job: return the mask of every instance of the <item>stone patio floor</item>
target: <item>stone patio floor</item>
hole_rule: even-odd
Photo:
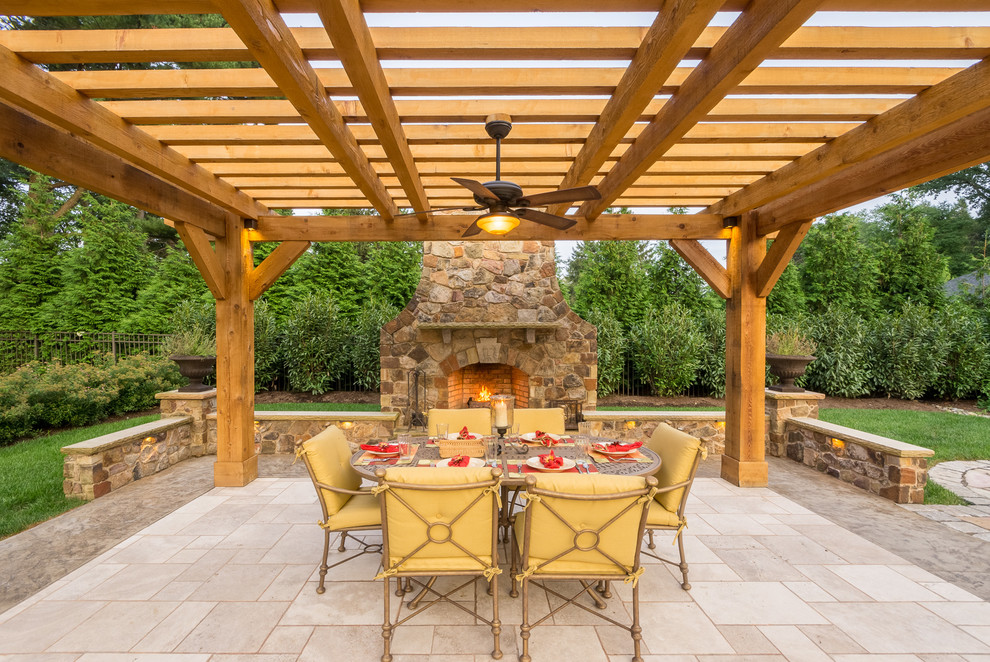
[[[666,565],[650,563],[640,585],[646,662],[693,660],[790,660],[990,662],[990,606],[986,601],[990,545],[790,462],[771,461],[771,488],[741,490],[717,478],[717,463],[706,462],[691,498],[686,536],[693,588],[685,593]],[[213,488],[164,515],[149,511],[141,516],[154,521],[0,615],[0,660],[63,661],[360,661],[380,658],[381,583],[373,581],[378,560],[370,555],[331,571],[326,594],[315,594],[316,566],[322,545],[317,501],[310,480],[283,466],[244,488]],[[394,641],[395,660],[489,660],[490,632],[453,607],[440,605],[397,630]],[[630,635],[571,607],[532,632],[531,649],[534,660],[614,661],[631,659]],[[505,660],[516,656],[521,602],[508,597],[507,571],[499,584]],[[147,508],[148,489],[167,491],[167,479],[156,484],[141,481],[120,491],[122,504],[130,491],[134,509]],[[625,620],[630,610],[630,587],[618,584],[607,611]],[[489,599],[481,585],[475,590],[463,590],[456,599],[485,607]],[[104,529],[92,518],[93,531],[61,524],[81,539],[99,538]],[[104,507],[98,501],[62,516],[79,519]],[[5,550],[17,549],[17,536],[0,543],[0,563],[10,568]],[[38,565],[52,564],[38,538],[33,557]],[[546,613],[552,605],[534,590],[534,613]],[[23,545],[13,566],[27,568]],[[669,539],[658,538],[658,550],[672,551]]]
[[[971,504],[966,506],[927,504],[906,504],[902,506],[932,520],[938,521],[949,528],[969,534],[982,540],[990,542],[990,460],[978,460],[976,461],[952,461],[942,462],[930,468],[929,479],[948,489]]]

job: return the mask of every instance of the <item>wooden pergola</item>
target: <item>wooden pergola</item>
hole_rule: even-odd
[[[524,14],[516,27],[438,27],[430,24],[430,12],[482,12],[492,5],[449,0],[0,0],[0,13],[14,16],[221,13],[231,27],[222,29],[0,31],[0,156],[167,218],[174,224],[217,301],[218,427],[217,485],[245,485],[257,476],[253,429],[253,302],[315,241],[458,240],[475,215],[393,217],[400,209],[472,203],[450,177],[491,178],[495,147],[482,128],[487,115],[510,114],[515,126],[503,145],[503,176],[534,192],[594,183],[603,200],[585,203],[572,216],[579,223],[565,233],[524,221],[507,239],[666,240],[727,303],[726,448],[721,475],[739,486],[765,486],[764,433],[765,298],[817,216],[990,159],[990,27],[805,27],[817,11],[889,11],[894,25],[899,12],[988,10],[985,0],[501,0],[498,12],[659,12],[649,27],[529,27]],[[261,68],[102,70],[51,73],[36,64],[255,61]],[[283,217],[272,208],[375,208],[377,215]],[[703,209],[689,215],[602,214],[609,207],[651,208],[677,205]],[[420,11],[400,27],[368,27],[370,13]],[[284,13],[316,13],[324,27],[291,28]],[[712,239],[729,242],[725,268],[698,241]],[[270,256],[254,268],[251,243],[282,242]],[[740,13],[728,28],[711,26],[718,11]],[[504,68],[472,68],[476,60],[505,60]],[[542,60],[546,66],[522,67],[519,61]],[[414,63],[442,59],[443,68]]]

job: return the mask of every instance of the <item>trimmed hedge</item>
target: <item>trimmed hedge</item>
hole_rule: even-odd
[[[118,358],[116,365],[106,357],[96,364],[28,363],[12,373],[0,376],[0,445],[5,445],[43,429],[87,425],[114,415],[153,407],[158,403],[154,396],[158,392],[170,390],[183,383],[174,364],[166,359],[140,354]]]

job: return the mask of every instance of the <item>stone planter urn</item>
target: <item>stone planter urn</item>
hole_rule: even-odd
[[[766,360],[770,367],[770,372],[780,380],[779,384],[769,387],[770,390],[785,392],[804,392],[804,389],[795,385],[795,380],[804,374],[808,365],[815,360],[816,356],[766,354]]]
[[[171,355],[168,357],[177,364],[181,375],[189,380],[188,384],[179,388],[178,392],[201,392],[210,390],[214,388],[203,383],[203,379],[211,374],[215,368],[216,356],[178,355]]]

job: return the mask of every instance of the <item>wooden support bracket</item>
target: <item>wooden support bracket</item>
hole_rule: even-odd
[[[696,240],[682,239],[670,239],[669,244],[706,282],[721,298],[728,299],[731,293],[730,288],[730,282],[727,270]]]
[[[213,295],[218,300],[223,300],[226,296],[225,275],[219,257],[210,244],[210,240],[201,228],[184,222],[175,222],[175,227],[195,264]]]
[[[248,292],[250,300],[255,300],[261,296],[311,245],[309,241],[284,241],[256,267],[250,273],[248,277]]]
[[[767,297],[796,251],[801,242],[808,232],[813,222],[813,219],[786,226],[780,230],[759,267],[756,274],[756,296],[761,297]]]

